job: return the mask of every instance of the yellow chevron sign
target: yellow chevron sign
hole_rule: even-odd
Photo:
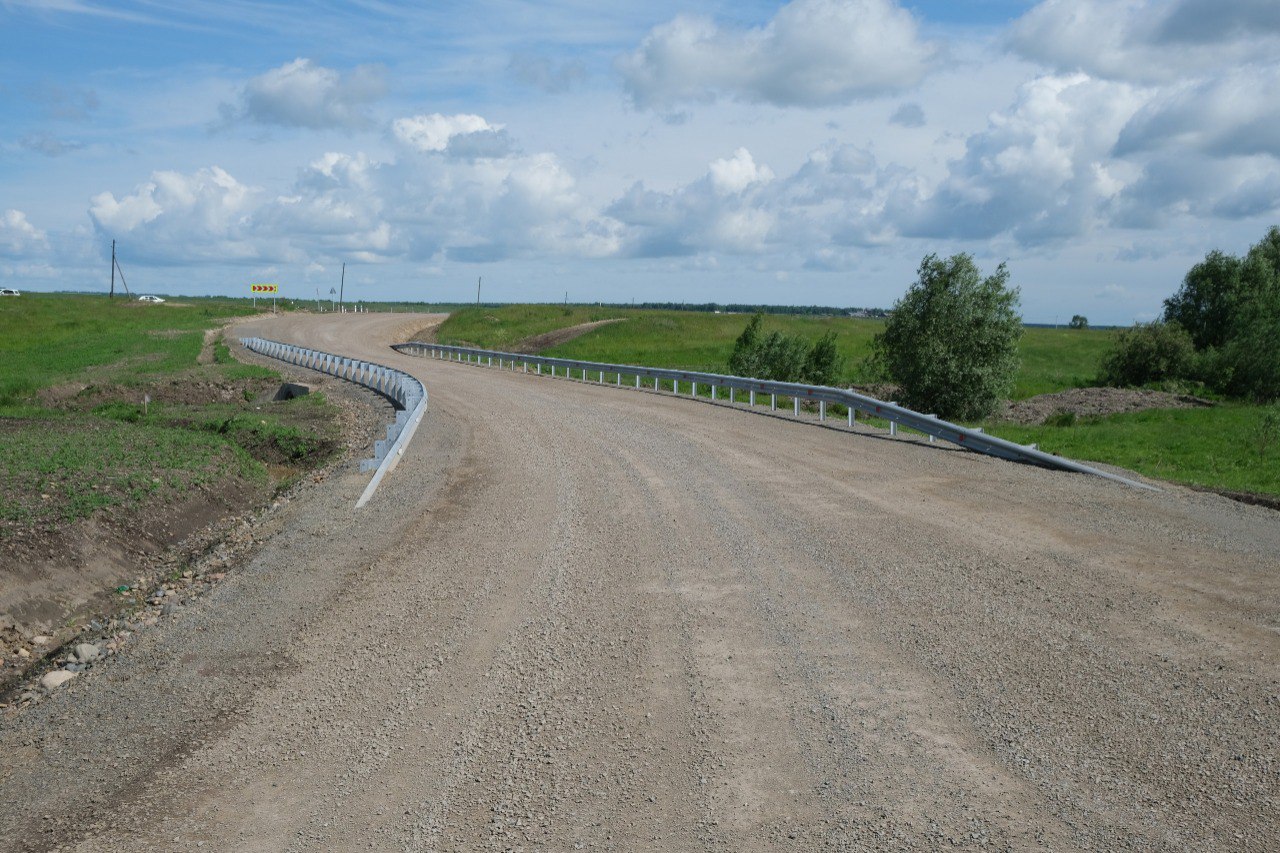
[[[278,294],[278,284],[251,284],[251,293],[256,294],[271,294],[273,295]]]

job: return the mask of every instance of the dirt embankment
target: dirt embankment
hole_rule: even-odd
[[[1009,403],[994,417],[998,420],[1025,425],[1038,425],[1055,416],[1064,414],[1078,418],[1097,417],[1154,409],[1193,408],[1213,406],[1213,402],[1197,397],[1145,389],[1102,387],[1069,389]]]
[[[21,510],[0,519],[0,696],[70,642],[113,636],[156,620],[164,607],[207,584],[206,574],[220,572],[252,541],[255,514],[295,485],[324,479],[326,466],[340,463],[346,451],[368,448],[390,409],[385,401],[339,380],[298,375],[316,390],[323,390],[330,406],[298,405],[272,399],[281,382],[274,378],[172,378],[142,386],[71,384],[48,389],[38,396],[44,406],[67,416],[34,423],[12,418],[1,425],[5,431],[37,428],[54,437],[53,446],[81,443],[94,431],[120,429],[118,421],[101,413],[116,406],[140,410],[144,394],[152,413],[164,411],[164,426],[198,431],[237,431],[233,443],[265,466],[268,476],[244,476],[242,467],[232,461],[221,475],[192,482],[159,466],[153,471],[129,470],[138,476],[114,478],[109,458],[99,478],[90,471],[81,491],[103,504],[86,517],[78,517],[71,492],[55,479],[2,474],[5,502]],[[174,589],[180,598],[151,601],[155,590]],[[135,440],[145,442],[149,433],[141,430]],[[240,452],[227,445],[227,456]]]

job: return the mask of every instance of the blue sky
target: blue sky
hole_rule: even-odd
[[[697,301],[888,306],[902,294],[923,254],[969,252],[988,270],[1007,260],[1028,320],[1050,322],[1081,313],[1100,324],[1154,317],[1189,266],[1213,248],[1243,253],[1280,215],[1280,5],[1268,0],[1077,0],[1073,2],[833,0],[718,3],[481,2],[413,4],[377,0],[302,3],[0,0],[0,284],[29,290],[102,289],[113,238],[133,289],[174,294],[244,294],[251,281],[278,281],[288,296],[326,294],[346,261],[348,292],[374,299],[467,300],[483,275],[486,300],[512,301]]]

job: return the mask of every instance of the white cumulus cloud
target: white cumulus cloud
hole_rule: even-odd
[[[481,116],[472,114],[445,115],[438,113],[396,119],[392,124],[392,133],[396,140],[421,152],[435,152],[444,151],[454,137],[484,132],[496,132],[502,130],[502,125],[492,125]]]
[[[244,120],[260,124],[314,129],[363,127],[370,125],[369,107],[386,93],[382,70],[375,66],[359,66],[347,74],[315,64],[308,58],[298,58],[248,81],[241,91],[238,105],[222,105],[223,118],[226,123]]]
[[[761,28],[738,29],[720,25],[708,18],[682,15],[652,30],[635,50],[619,59],[617,65],[634,105],[643,108],[662,108],[689,101],[704,101],[720,97],[785,106],[817,106],[839,104],[909,89],[919,82],[932,66],[938,48],[921,39],[914,16],[889,0],[792,0]]]
[[[46,233],[32,225],[23,212],[15,209],[7,209],[0,216],[0,255],[9,258],[21,258],[34,256],[47,250],[49,245]]]
[[[1012,25],[1008,40],[1013,49],[1027,58],[1066,72],[1081,70],[1094,76],[1138,82],[1171,82],[1191,74],[1236,67],[1251,62],[1273,63],[1280,52],[1280,5],[1272,0],[1045,0]]]
[[[950,164],[946,178],[935,187],[905,194],[894,201],[892,215],[901,234],[930,238],[986,239],[1005,233],[1026,244],[1081,236],[1098,222],[1100,207],[1119,192],[1134,169],[1112,159],[1111,152],[1122,129],[1143,103],[1143,93],[1128,84],[1098,80],[1079,74],[1041,76],[1023,85],[1013,106],[991,116],[987,129],[967,138],[965,155]]]
[[[118,199],[108,191],[91,198],[89,214],[98,231],[111,237],[129,235],[134,244],[133,255],[157,263],[179,263],[200,260],[232,261],[260,256],[260,251],[255,247],[251,218],[261,192],[242,184],[220,167],[213,166],[188,174],[170,171],[158,171],[132,193]]]

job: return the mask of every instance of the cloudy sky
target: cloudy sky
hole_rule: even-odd
[[[112,238],[134,291],[245,294],[251,281],[277,281],[288,296],[328,295],[346,261],[348,295],[374,299],[469,300],[481,275],[485,301],[693,301],[888,306],[905,290],[923,254],[970,252],[985,270],[1007,260],[1028,321],[1063,322],[1077,312],[1100,324],[1152,318],[1190,265],[1214,248],[1241,253],[1280,217],[1280,4],[1273,0],[795,0],[789,3],[547,0],[253,2],[249,0],[0,0],[0,285],[32,290],[105,289]]]

